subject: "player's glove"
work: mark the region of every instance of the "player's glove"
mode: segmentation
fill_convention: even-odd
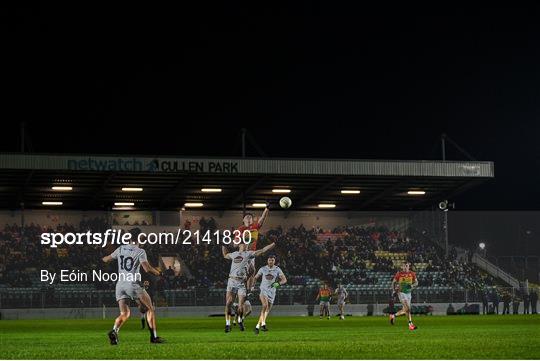
[[[278,288],[281,286],[279,282],[274,282],[272,285],[272,287],[277,289]]]

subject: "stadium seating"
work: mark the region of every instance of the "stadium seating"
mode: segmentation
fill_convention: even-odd
[[[443,250],[431,240],[423,238],[413,229],[399,231],[378,227],[337,227],[331,230],[307,229],[300,225],[286,230],[278,228],[266,230],[259,241],[260,247],[275,241],[278,262],[287,275],[290,282],[278,291],[277,303],[312,303],[317,289],[323,281],[333,287],[340,281],[348,288],[352,302],[384,302],[388,300],[393,274],[406,262],[410,262],[417,273],[420,288],[416,291],[420,299],[433,300],[451,297],[479,297],[480,292],[494,285],[494,280],[480,272],[474,265],[457,261],[455,256],[445,257]],[[80,307],[114,304],[114,283],[58,284],[50,286],[39,281],[37,269],[54,269],[61,265],[63,269],[91,269],[101,267],[100,258],[112,250],[88,246],[74,247],[45,251],[34,242],[45,229],[37,224],[30,224],[23,229],[16,225],[6,225],[0,233],[0,253],[8,255],[0,279],[0,306],[20,307],[40,304],[44,307]],[[170,305],[207,304],[221,304],[229,265],[222,257],[220,247],[205,245],[194,246],[178,245],[176,250],[166,246],[145,247],[150,261],[157,266],[160,255],[174,251],[187,269],[184,275],[162,278],[153,283],[152,290],[159,302]],[[96,218],[76,224],[59,224],[54,231],[62,232],[82,230],[102,230],[108,227],[105,219]],[[323,232],[335,235],[332,240],[320,241],[326,237],[317,237]],[[117,265],[108,265],[113,271]],[[218,227],[214,220],[211,227]]]

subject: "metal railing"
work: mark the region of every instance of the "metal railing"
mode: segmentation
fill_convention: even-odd
[[[19,308],[68,308],[107,307],[116,306],[115,294],[114,290],[92,290],[60,291],[52,289],[0,289],[0,309]],[[193,288],[177,290],[167,290],[155,292],[152,296],[157,306],[216,306],[224,304],[225,296],[225,289],[201,288]],[[420,287],[413,291],[413,303],[418,304],[443,303],[482,303],[483,290],[468,290],[461,288],[439,287]],[[305,305],[314,304],[318,288],[307,286],[295,286],[293,287],[285,287],[277,291],[275,305]],[[382,287],[372,289],[349,289],[348,303],[355,304],[388,304],[391,297],[391,291]],[[501,305],[506,300],[516,300],[522,296],[518,288],[497,288]],[[492,303],[492,289],[488,289],[488,301]],[[252,304],[260,304],[258,297],[254,297]]]
[[[480,268],[482,269],[496,278],[499,278],[508,284],[514,287],[519,287],[519,281],[511,275],[482,257],[478,253],[474,253],[472,258],[472,262],[476,264]]]

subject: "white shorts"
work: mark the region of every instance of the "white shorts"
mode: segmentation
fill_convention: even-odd
[[[398,297],[401,303],[409,306],[411,305],[411,301],[412,297],[411,293],[405,293],[399,292],[398,295]]]
[[[246,293],[247,294],[245,285],[244,280],[232,278],[228,278],[227,288],[227,292],[230,292],[238,294],[240,296],[246,296]]]
[[[135,300],[139,299],[144,290],[139,284],[130,282],[117,282],[116,287],[116,300],[118,301],[122,299],[128,299]]]
[[[338,300],[337,303],[338,307],[344,306],[345,305],[345,301],[344,299],[342,300]]]
[[[272,304],[274,303],[276,293],[276,289],[274,288],[261,288],[260,291],[260,295],[266,297],[269,303]]]

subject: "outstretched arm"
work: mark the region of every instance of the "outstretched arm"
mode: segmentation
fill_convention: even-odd
[[[261,249],[254,252],[254,255],[257,256],[258,256],[265,253],[271,249],[275,247],[275,242],[274,242],[270,244]]]
[[[140,263],[145,271],[145,272],[150,273],[156,276],[161,276],[161,272],[152,266],[150,265],[148,261],[144,261]]]
[[[261,216],[258,221],[258,226],[261,227],[266,219],[270,208],[266,207],[263,212]]]
[[[102,258],[102,261],[106,263],[107,263],[113,260],[117,259],[119,253],[120,247],[118,247],[109,255]]]
[[[230,257],[229,258],[229,253],[226,247],[224,246],[222,246],[222,254],[225,259],[229,259]]]

